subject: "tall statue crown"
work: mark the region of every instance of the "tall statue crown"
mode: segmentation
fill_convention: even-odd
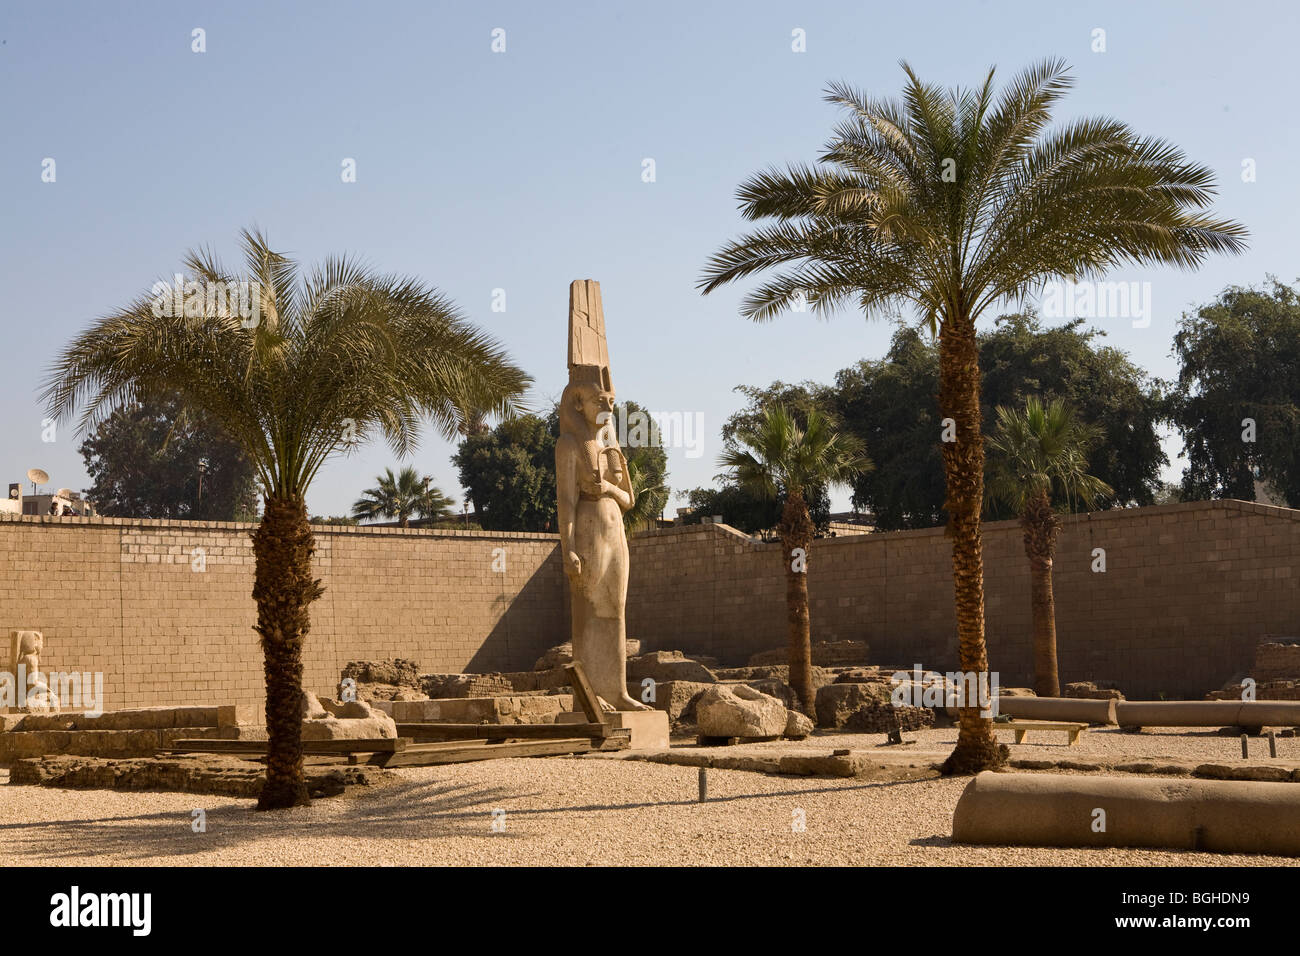
[[[602,301],[599,281],[581,278],[570,283],[568,356],[569,384],[592,384],[606,391],[613,391],[610,371]]]

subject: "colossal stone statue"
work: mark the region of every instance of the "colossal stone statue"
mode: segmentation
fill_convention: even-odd
[[[561,434],[556,446],[557,505],[562,558],[571,589],[573,659],[581,662],[595,693],[620,712],[651,710],[627,694],[625,609],[629,571],[629,551],[622,517],[635,501],[625,457],[619,446],[612,416],[615,395],[611,380],[599,283],[592,280],[575,280],[570,287],[568,364],[570,381],[562,394],[559,413]]]

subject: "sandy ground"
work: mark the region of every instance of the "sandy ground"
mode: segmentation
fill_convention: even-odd
[[[603,757],[500,760],[402,771],[396,784],[318,801],[311,807],[269,814],[255,814],[247,800],[187,794],[65,790],[0,786],[0,865],[96,864],[125,865],[810,865],[1298,865],[1294,859],[1148,850],[955,847],[949,839],[952,811],[967,780],[939,779],[899,782],[769,776],[757,773],[709,770],[709,802],[697,803],[697,770]],[[1240,757],[1239,740],[1199,733],[1125,735],[1114,731],[1090,731],[1072,753],[1213,759]],[[880,739],[872,734],[815,737],[803,745],[871,749]],[[906,735],[917,740],[918,755],[951,747],[956,731],[936,730]],[[1068,750],[1059,745],[1029,743],[1012,749],[1016,756]],[[1300,759],[1300,738],[1279,739],[1279,758]],[[196,808],[206,812],[206,833],[191,829]]]

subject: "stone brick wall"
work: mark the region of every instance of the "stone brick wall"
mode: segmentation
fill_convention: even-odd
[[[1271,641],[1257,645],[1255,653],[1255,664],[1250,675],[1260,682],[1279,680],[1293,680],[1300,679],[1300,643],[1283,643]],[[1300,633],[1300,626],[1295,630]]]
[[[1116,680],[1129,698],[1184,697],[1197,700],[1235,674],[1251,672],[1255,645],[1269,635],[1300,634],[1300,511],[1232,500],[1102,512],[1065,518],[1054,573],[1061,681]],[[753,652],[785,643],[784,570],[778,544],[757,544],[724,526],[702,525],[654,531],[634,540],[628,630],[648,649],[687,648],[735,664]],[[818,540],[809,551],[809,586],[814,640],[867,640],[875,663],[957,669],[950,544],[939,529]],[[1032,666],[1028,567],[1017,522],[985,525],[986,628],[991,664],[1005,686],[1031,684]],[[1093,572],[1093,548],[1105,549],[1106,572]]]
[[[0,631],[30,627],[46,633],[45,670],[104,671],[107,708],[215,702],[261,706],[261,656],[253,626],[251,524],[0,516]],[[1061,679],[1118,681],[1128,697],[1201,697],[1234,674],[1250,672],[1257,642],[1269,635],[1300,634],[1300,601],[1295,574],[1300,554],[1300,511],[1225,500],[1068,517],[1055,569]],[[307,688],[330,693],[346,661],[390,657],[415,659],[424,673],[529,669],[546,648],[568,639],[567,596],[554,535],[329,527],[318,532],[317,567],[327,591],[314,606],[306,656]],[[650,532],[633,538],[628,632],[648,651],[682,649],[741,664],[754,652],[780,646],[785,640],[784,577],[779,545],[755,543],[726,526],[704,525]],[[949,542],[935,529],[815,541],[808,559],[814,640],[867,640],[874,662],[956,669]],[[986,600],[991,662],[1005,686],[1029,683],[1031,671],[1028,569],[1016,523],[1003,521],[985,528]],[[1106,548],[1106,573],[1090,571],[1095,547]],[[504,572],[492,567],[504,547]]]
[[[252,597],[253,559],[248,524],[89,518],[45,518],[0,516],[0,628],[34,628],[45,632],[42,670],[103,671],[106,708],[211,702],[262,706],[262,670]],[[305,681],[309,690],[331,692],[348,660],[402,657],[417,660],[425,672],[486,671],[525,667],[567,635],[566,599],[554,536],[339,527],[318,531],[315,564],[327,591],[312,607],[312,629],[306,642]],[[498,548],[504,548],[504,571],[493,570]]]

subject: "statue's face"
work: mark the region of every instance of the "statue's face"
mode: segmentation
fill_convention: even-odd
[[[579,400],[581,413],[593,431],[604,426],[610,419],[614,404],[614,395],[612,391],[607,392],[593,387],[583,389]]]

